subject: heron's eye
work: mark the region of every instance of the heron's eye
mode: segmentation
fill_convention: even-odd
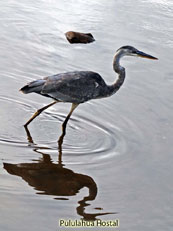
[[[134,51],[133,49],[132,54],[137,55],[137,51],[135,49]]]

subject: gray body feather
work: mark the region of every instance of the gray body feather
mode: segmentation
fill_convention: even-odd
[[[107,94],[108,87],[100,75],[94,72],[88,71],[75,71],[77,72],[72,72],[62,73],[55,75],[46,77],[42,79],[34,81],[23,87],[21,90],[25,94],[33,92],[40,94],[44,96],[50,97],[59,101],[65,102],[78,103],[82,103],[87,101],[91,99],[101,98],[106,96]]]
[[[40,93],[45,82],[45,80],[43,79],[38,79],[40,80],[36,80],[27,84],[27,85],[20,89],[24,94],[26,94],[34,92],[40,94]]]

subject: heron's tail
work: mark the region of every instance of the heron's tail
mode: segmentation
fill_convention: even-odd
[[[20,89],[20,91],[21,91],[25,94],[32,93],[30,92],[40,93],[45,82],[45,80],[43,79],[39,79],[41,80],[37,80],[29,83]]]

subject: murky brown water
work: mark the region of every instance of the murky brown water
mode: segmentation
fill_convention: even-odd
[[[171,0],[164,0],[90,1],[64,1],[58,0],[46,1],[42,0],[34,1],[25,1],[8,0],[1,2],[0,24],[1,28],[0,41],[0,74],[1,78],[0,93],[0,165],[1,169],[0,178],[0,230],[12,231],[25,230],[38,230],[42,231],[55,230],[61,230],[58,225],[59,219],[93,219],[112,220],[119,219],[120,227],[115,230],[128,230],[139,231],[154,230],[161,231],[172,230],[173,204],[173,185],[172,181],[173,167],[172,147],[173,125],[173,99],[172,95],[173,83],[172,61],[173,57],[173,28],[173,4]],[[23,125],[36,110],[51,102],[50,100],[35,94],[23,95],[17,90],[30,81],[45,76],[57,73],[76,70],[92,70],[100,73],[107,83],[113,82],[116,77],[112,70],[112,60],[115,52],[121,45],[130,45],[160,58],[157,62],[129,57],[122,62],[127,71],[127,76],[124,84],[117,94],[107,99],[91,101],[79,106],[75,111],[68,124],[62,147],[57,142],[61,134],[61,126],[70,108],[70,104],[57,104],[40,115],[29,127],[29,131],[25,131]],[[96,40],[93,44],[86,45],[79,44],[71,45],[66,41],[64,33],[69,30],[73,30],[92,33]],[[96,227],[92,229],[106,230]]]

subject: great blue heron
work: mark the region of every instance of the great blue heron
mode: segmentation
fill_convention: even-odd
[[[72,103],[71,109],[63,124],[63,129],[65,129],[68,120],[75,109],[80,103],[83,103],[92,99],[97,99],[111,96],[112,95],[117,92],[123,83],[125,78],[125,68],[120,65],[120,59],[124,56],[137,56],[145,58],[157,60],[158,59],[141,51],[140,51],[135,48],[131,46],[124,46],[119,48],[116,53],[113,62],[113,67],[114,71],[118,74],[118,79],[111,85],[107,85],[99,74],[91,71],[78,71],[62,73],[47,77],[31,82],[19,90],[26,94],[34,92],[35,93],[54,99],[54,101],[48,105],[38,110],[28,121],[24,126],[26,127],[27,125],[43,111],[49,107],[59,102],[67,102]]]

